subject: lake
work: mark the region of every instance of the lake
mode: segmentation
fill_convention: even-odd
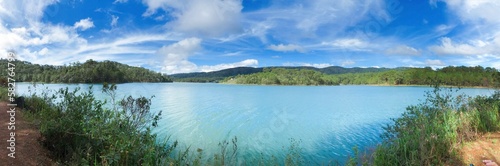
[[[389,86],[269,86],[214,84],[182,83],[129,83],[118,85],[117,97],[121,98],[130,95],[135,97],[144,96],[155,96],[152,100],[152,112],[163,111],[159,127],[154,130],[162,140],[170,136],[170,140],[178,140],[185,147],[189,146],[193,149],[201,148],[206,155],[219,150],[217,144],[223,140],[229,140],[236,136],[238,141],[239,154],[256,158],[261,154],[265,155],[284,156],[290,145],[294,144],[301,148],[305,161],[312,163],[325,163],[333,160],[344,161],[352,152],[352,147],[357,146],[361,148],[373,147],[381,141],[380,136],[383,131],[382,127],[391,122],[390,118],[398,118],[407,106],[417,104],[425,99],[424,95],[426,91],[432,91],[431,87]],[[35,92],[39,93],[41,89],[57,89],[65,87],[73,88],[80,87],[84,90],[88,90],[91,84],[38,84]],[[495,90],[467,88],[459,91],[468,95],[491,95]],[[32,85],[28,83],[17,83],[17,94],[29,94],[34,92]],[[98,99],[109,99],[100,92],[101,85],[94,84],[94,91]]]

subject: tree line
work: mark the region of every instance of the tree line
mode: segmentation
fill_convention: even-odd
[[[241,84],[253,84],[276,85],[335,85],[328,77],[328,76],[318,71],[306,69],[296,69],[274,68],[264,68],[262,72],[246,75],[240,75],[233,78],[228,78],[222,82]]]
[[[62,66],[44,65],[35,64],[25,61],[16,61],[10,62],[15,64],[15,71],[16,75],[14,78],[19,82],[34,82],[57,83],[102,83],[106,82],[113,83],[142,82],[172,82],[171,78],[164,74],[159,73],[140,67],[134,67],[111,61],[106,61],[98,62],[91,59],[83,63],[77,62]],[[0,59],[0,75],[5,76],[7,75],[7,60],[3,59]]]
[[[374,84],[379,85],[431,85],[436,84],[454,86],[470,86],[493,87],[498,87],[500,82],[500,74],[497,69],[489,67],[484,68],[480,66],[473,67],[457,66],[459,67],[450,66],[435,70],[429,67],[423,68],[399,68],[376,72],[355,73],[337,74],[325,74],[314,70],[304,69],[265,68],[263,72],[246,75],[242,75],[227,78],[224,82],[240,84],[254,84],[277,85],[337,85],[341,84],[348,85]]]
[[[500,74],[497,69],[489,67],[484,68],[480,66],[473,67],[457,66],[459,67],[449,66],[441,69],[434,70],[430,67],[422,68],[410,68],[402,70],[393,70],[381,72],[360,73],[352,74],[331,75],[330,77],[332,81],[340,84],[369,84],[402,85],[431,85],[436,84],[452,86],[470,86],[493,87],[497,87],[500,80]]]

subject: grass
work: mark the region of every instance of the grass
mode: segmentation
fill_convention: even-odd
[[[0,97],[0,101],[8,101],[8,94],[7,96],[8,92],[8,89],[6,87],[0,86],[0,92],[1,96]]]
[[[437,87],[432,93],[428,93],[426,101],[416,106],[409,106],[404,114],[399,118],[393,120],[394,124],[387,126],[386,131],[383,137],[384,141],[377,148],[373,156],[374,161],[373,165],[462,165],[465,163],[459,153],[459,149],[468,141],[474,140],[482,133],[500,131],[500,91],[491,96],[468,97],[463,95],[453,96],[451,89],[445,90]]]

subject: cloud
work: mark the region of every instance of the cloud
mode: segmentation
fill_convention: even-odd
[[[437,60],[431,60],[429,59],[425,61],[425,65],[430,66],[438,67],[441,66],[445,66],[445,64],[440,60],[435,59]]]
[[[375,20],[385,23],[392,20],[390,15],[392,11],[390,7],[391,2],[386,2],[382,0],[339,0],[335,1],[327,0],[317,0],[313,1],[285,1],[275,1],[270,7],[252,12],[244,13],[246,32],[251,35],[259,37],[263,42],[267,41],[268,35],[272,33],[273,39],[278,39],[282,42],[298,42],[306,40],[317,40],[314,38],[335,38],[344,37],[346,31],[363,31],[364,29],[359,30],[357,27],[364,27],[363,24],[370,20]]]
[[[500,40],[499,36],[494,36],[496,37],[492,40],[488,41],[478,40],[471,40],[466,43],[454,43],[450,38],[446,37],[441,38],[441,44],[439,45],[430,46],[429,49],[437,54],[444,55],[468,55],[491,54],[499,54],[500,52]]]
[[[367,43],[359,39],[355,38],[346,38],[342,39],[338,39],[330,42],[322,42],[321,45],[330,47],[334,49],[344,49],[354,51],[367,51],[368,45]]]
[[[143,16],[148,17],[154,15],[159,8],[171,14],[171,16],[175,18],[175,20],[167,23],[168,26],[177,31],[190,34],[209,36],[222,36],[238,32],[242,29],[240,24],[242,6],[241,1],[237,0],[186,0],[188,1],[180,0],[143,0],[142,2],[148,7]]]
[[[355,64],[355,61],[350,60],[346,60],[342,62],[341,65],[341,66],[346,67],[344,66],[349,66]]]
[[[453,11],[464,21],[479,22],[484,21],[490,23],[500,23],[500,21],[497,16],[498,16],[500,5],[500,1],[496,0],[439,0],[446,2],[448,7]]]
[[[39,51],[38,54],[44,56],[45,54],[46,56],[49,51],[46,47],[45,47]]]
[[[225,69],[230,68],[246,66],[258,66],[258,61],[254,59],[249,59],[234,63],[230,63],[214,65],[205,65],[199,66],[189,60],[189,57],[193,55],[198,51],[202,50],[201,43],[202,39],[196,38],[188,38],[177,42],[170,45],[164,46],[157,51],[157,55],[162,56],[163,60],[163,65],[162,72],[169,74],[181,73],[198,72],[206,72]]]
[[[199,66],[198,71],[205,72],[216,71],[230,68],[241,67],[257,67],[258,65],[258,60],[252,59],[248,59],[240,62],[224,64],[212,65],[214,66],[207,65]]]
[[[394,55],[420,55],[421,53],[420,51],[412,47],[404,45],[401,45],[385,50],[385,54]]]
[[[164,65],[162,71],[169,74],[176,73],[191,72],[197,70],[197,65],[189,61],[188,62],[188,57],[194,54],[194,53],[202,48],[200,44],[202,40],[198,38],[188,38],[167,46],[164,46],[158,50],[157,54],[164,57]]]
[[[116,0],[112,3],[114,4],[121,3],[126,3],[129,1],[127,0]]]
[[[75,28],[73,29],[79,29],[83,31],[88,29],[94,27],[94,25],[91,19],[92,18],[85,18],[87,19],[83,19],[78,22],[75,23],[73,27]]]
[[[278,45],[269,45],[267,48],[267,49],[275,51],[284,52],[292,52],[296,51],[302,53],[306,52],[304,51],[306,50],[302,47],[298,45],[293,44],[283,45],[285,44],[280,44]]]
[[[477,65],[485,66],[489,66],[493,67],[497,69],[500,69],[500,56],[496,55],[488,54],[482,54],[484,55],[471,56],[467,56],[462,58],[456,59],[454,59],[455,63],[463,64],[469,66],[479,66]]]
[[[326,63],[312,63],[296,62],[288,62],[281,64],[284,66],[303,66],[319,68],[323,68],[333,66],[332,64]]]
[[[117,25],[119,17],[114,15],[110,15],[112,16],[112,19],[110,24],[113,28],[114,27]]]

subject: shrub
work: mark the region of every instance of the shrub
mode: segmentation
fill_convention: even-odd
[[[463,142],[475,139],[478,133],[496,131],[500,131],[499,110],[500,101],[498,92],[489,97],[480,96],[473,98],[462,95],[454,97],[451,89],[443,93],[443,89],[436,87],[432,93],[428,93],[426,101],[419,105],[407,107],[407,111],[399,118],[393,120],[395,124],[389,125],[385,128],[386,131],[383,136],[384,140],[376,149],[374,153],[374,165],[461,165],[463,164],[457,150]]]
[[[153,115],[150,110],[151,99],[143,97],[137,98],[128,97],[119,102],[120,109],[113,110],[104,108],[105,102],[100,101],[95,99],[91,89],[87,92],[80,93],[78,88],[70,92],[67,88],[58,90],[55,96],[49,97],[46,95],[43,97],[32,96],[27,99],[27,109],[36,116],[37,116],[40,122],[40,131],[43,137],[43,145],[52,152],[53,157],[62,162],[67,164],[88,165],[163,165],[177,144],[156,143],[156,135],[151,133],[151,127],[154,127],[159,119],[160,113]],[[104,86],[104,91],[113,92],[117,88],[111,89],[108,87]]]

